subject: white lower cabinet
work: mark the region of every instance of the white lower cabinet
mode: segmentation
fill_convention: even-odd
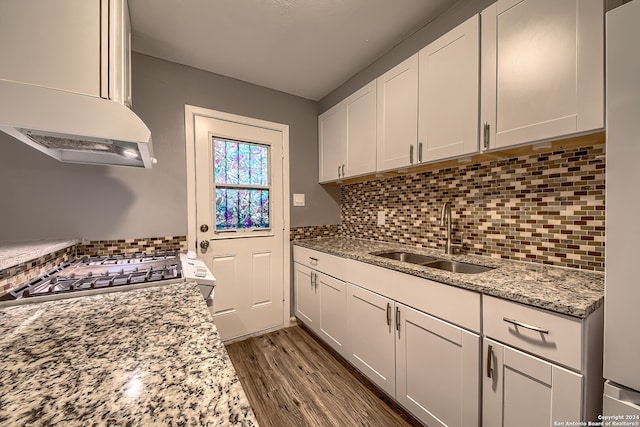
[[[345,358],[348,350],[347,341],[346,298],[347,284],[342,281],[321,273],[317,273],[316,279],[318,290],[320,297],[320,312],[319,335],[333,348]]]
[[[294,262],[294,282],[295,304],[295,315],[304,323],[314,331],[318,330],[319,318],[319,296],[315,284],[315,272],[309,268]]]
[[[347,289],[347,321],[349,337],[351,348],[348,360],[379,387],[391,396],[395,396],[395,390],[396,386],[394,322],[395,304],[393,300],[354,285],[348,284]]]
[[[350,362],[377,385],[394,398],[420,420],[430,426],[472,426],[479,424],[480,392],[479,368],[480,364],[480,337],[460,328],[380,295],[348,283],[347,318],[351,345]]]
[[[333,348],[343,356],[347,357],[346,341],[347,337],[346,322],[346,283],[298,263],[294,263],[295,316],[299,319]]]
[[[556,422],[577,421],[581,420],[582,402],[583,376],[579,374],[487,338],[484,339],[484,349],[486,368],[483,377],[483,426],[503,426],[534,427],[552,425]]]
[[[479,376],[480,356],[480,336],[397,302],[396,311],[398,326],[396,332],[396,399],[420,420],[429,426],[479,426],[480,408],[480,380]]]

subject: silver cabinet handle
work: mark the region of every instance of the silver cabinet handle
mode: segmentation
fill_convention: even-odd
[[[484,137],[483,135],[484,141],[484,148],[487,149],[489,148],[490,132],[490,124],[487,122],[485,122],[484,125]]]
[[[310,280],[311,287],[314,287],[315,273],[314,271],[311,271],[311,275]]]
[[[410,154],[409,152],[410,160],[410,164],[413,164],[414,162],[414,146],[412,143],[410,146]]]
[[[386,312],[387,318],[387,325],[390,326],[391,324],[391,304],[389,303],[387,303],[387,308]]]
[[[541,327],[534,326],[523,323],[516,320],[505,317],[503,317],[503,321],[510,323],[514,325],[545,334],[549,334],[549,330],[541,328]]]
[[[400,337],[400,329],[401,323],[400,314],[400,310],[397,306],[396,308],[395,319],[396,327],[397,332],[398,330],[398,337]]]
[[[342,177],[341,176],[340,172],[341,168],[340,164],[339,166],[338,164],[338,178]]]
[[[310,264],[315,266],[316,265],[318,264],[318,259],[313,257],[309,257],[310,261]]]
[[[345,166],[346,165],[342,164],[341,169],[342,176],[344,179],[345,175]]]
[[[422,142],[419,142],[418,145],[418,163],[422,163],[423,159],[422,160],[423,152],[422,154],[423,148],[422,150],[423,145]]]
[[[486,368],[487,372],[487,376],[488,378],[492,378],[493,371],[492,364],[493,351],[492,350],[492,345],[488,345],[487,358],[487,364]]]

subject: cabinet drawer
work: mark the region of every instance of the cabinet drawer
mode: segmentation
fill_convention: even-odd
[[[294,245],[293,248],[293,261],[337,278],[342,279],[344,275],[345,267],[349,260],[334,256],[326,253],[313,250]]]
[[[484,335],[515,347],[578,370],[582,370],[582,359],[581,355],[582,341],[582,322],[578,319],[573,318],[512,302],[488,296],[483,296],[483,325]]]

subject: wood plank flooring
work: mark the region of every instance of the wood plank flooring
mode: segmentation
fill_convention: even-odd
[[[420,426],[418,422],[394,403],[363,376],[330,348],[299,326],[296,326],[227,345],[227,350],[261,427],[342,426]]]

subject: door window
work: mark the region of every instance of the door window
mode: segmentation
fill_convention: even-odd
[[[214,175],[215,209],[216,215],[215,232],[270,230],[270,197],[271,189],[269,154],[270,147],[266,145],[213,137],[214,151]]]

